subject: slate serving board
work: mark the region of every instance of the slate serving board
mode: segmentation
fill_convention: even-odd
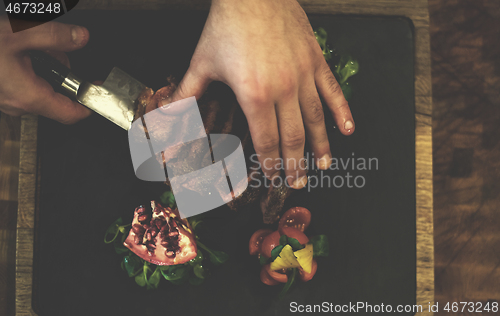
[[[35,233],[33,308],[40,315],[152,315],[172,313],[186,315],[290,315],[290,303],[319,304],[326,302],[337,304],[364,302],[374,305],[414,304],[416,296],[415,145],[414,104],[414,54],[411,22],[403,18],[335,16],[310,15],[312,26],[327,29],[330,44],[341,53],[349,53],[359,60],[360,72],[350,80],[354,92],[350,104],[356,123],[356,132],[350,137],[343,136],[328,123],[333,156],[339,159],[339,169],[324,173],[323,178],[339,176],[346,180],[347,174],[364,179],[363,188],[336,187],[331,183],[321,188],[299,191],[288,200],[285,207],[304,206],[314,215],[307,235],[327,234],[330,242],[330,257],[318,259],[318,272],[311,282],[296,284],[282,301],[275,300],[281,287],[268,287],[259,281],[260,267],[256,258],[248,255],[248,240],[252,233],[263,226],[257,204],[235,213],[224,206],[207,213],[204,226],[197,232],[206,245],[230,253],[230,261],[222,267],[212,269],[210,277],[200,286],[174,286],[163,280],[159,291],[148,291],[139,287],[120,268],[120,258],[103,240],[105,229],[119,216],[130,220],[135,207],[157,197],[161,190],[159,185],[136,180],[131,165],[126,132],[96,115],[70,127],[40,118],[39,153],[41,160],[41,191]],[[180,77],[187,67],[207,14],[202,12],[177,12],[79,11],[68,14],[61,21],[84,25],[90,30],[91,40],[85,49],[70,54],[73,69],[89,80],[103,79],[113,66],[118,66],[152,88],[161,88],[168,73]],[[359,159],[374,158],[371,170],[358,170]],[[354,157],[357,162],[344,170],[341,162]]]

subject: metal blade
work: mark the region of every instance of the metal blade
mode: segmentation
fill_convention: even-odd
[[[110,73],[104,83],[100,86],[87,83],[81,84],[77,95],[77,101],[111,121],[118,125],[126,130],[130,129],[134,116],[136,110],[136,106],[135,102],[141,93],[147,87],[118,68],[116,66]]]

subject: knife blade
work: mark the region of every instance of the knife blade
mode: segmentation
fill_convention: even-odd
[[[114,67],[102,85],[96,85],[85,81],[75,74],[68,68],[51,56],[41,51],[31,51],[29,54],[31,58],[34,71],[37,75],[43,78],[47,81],[56,89],[62,89],[66,95],[126,130],[129,130],[135,114],[137,105],[136,101],[143,91],[150,89],[117,67]]]

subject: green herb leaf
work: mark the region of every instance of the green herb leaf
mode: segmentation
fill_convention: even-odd
[[[227,261],[229,259],[229,255],[222,251],[218,251],[212,250],[207,247],[203,244],[197,240],[197,246],[201,248],[209,253],[210,261],[215,265],[220,265]]]
[[[164,271],[161,272],[165,279],[169,281],[173,284],[177,285],[185,283],[189,277],[190,273],[189,274],[190,267],[183,264],[182,265],[178,265],[170,266],[170,268],[166,274]]]
[[[172,208],[176,208],[176,203],[174,195],[172,191],[166,191],[160,196],[160,200],[163,206],[167,206]]]
[[[127,252],[130,250],[129,249],[125,247],[123,243],[126,239],[128,235],[130,228],[127,228],[128,225],[123,225],[125,226],[120,226],[118,227],[118,231],[123,233],[121,238],[115,238],[113,243],[115,252],[118,254],[122,254]]]
[[[359,65],[357,61],[351,57],[349,56],[342,56],[340,62],[339,61],[340,66],[340,70],[339,68],[338,71],[340,75],[340,80],[339,84],[345,83],[349,77],[353,76],[357,73],[359,69]]]
[[[319,43],[321,50],[322,48],[324,59],[328,62],[331,58],[331,51],[328,46],[327,43],[327,33],[323,28],[319,28],[314,32],[317,42]]]
[[[106,231],[105,234],[104,241],[107,245],[108,244],[114,241],[118,235],[120,226],[123,222],[123,220],[121,217],[116,220],[116,221],[112,223]]]
[[[326,235],[319,235],[311,238],[309,242],[313,245],[313,255],[314,257],[323,256],[325,257],[329,255],[329,244],[328,239]]]
[[[148,289],[157,289],[160,281],[160,277],[161,275],[159,267],[157,267],[149,279],[147,283],[148,283]]]
[[[197,256],[188,262],[192,266],[194,266],[202,263],[203,259],[203,255],[201,250],[199,249],[197,252]]]
[[[199,278],[204,279],[206,275],[206,271],[205,270],[201,264],[197,264],[199,265],[195,265],[193,268],[194,275]]]
[[[279,245],[275,247],[271,252],[271,261],[274,261],[279,255],[284,246],[283,245]]]
[[[292,271],[292,273],[289,277],[287,282],[283,288],[279,295],[279,299],[282,300],[292,285],[294,283],[297,272],[297,268],[293,268]]]
[[[352,92],[351,87],[350,87],[348,82],[344,82],[346,83],[341,84],[341,89],[343,93],[346,100],[349,101],[352,96]]]
[[[296,251],[304,248],[304,246],[302,246],[298,240],[294,238],[288,237],[287,239],[287,243],[292,247],[293,251]]]
[[[144,287],[146,284],[146,279],[144,273],[144,272],[139,274],[135,277],[135,281],[139,286]]]
[[[122,254],[128,252],[129,249],[124,246],[122,245],[124,244],[117,244],[115,241],[114,246],[115,252],[118,254]]]
[[[210,254],[210,261],[215,265],[220,265],[224,263],[229,259],[229,255],[222,251],[212,251]]]
[[[187,274],[188,270],[186,266],[182,265],[169,266],[171,267],[167,270],[160,270],[165,279],[169,281],[174,281],[183,279]]]
[[[193,217],[189,217],[188,220],[193,230],[196,230],[196,227],[203,222],[202,221],[199,217],[200,216],[191,216]]]
[[[268,263],[269,262],[269,258],[264,257],[266,256],[261,255],[259,259],[260,265],[264,265]]]
[[[285,246],[287,243],[287,236],[285,235],[281,235],[279,240],[279,244],[283,246]]]
[[[141,271],[143,265],[141,260],[139,257],[135,256],[128,256],[128,255],[123,258],[122,264],[123,262],[123,266],[129,277],[133,277],[134,276]]]

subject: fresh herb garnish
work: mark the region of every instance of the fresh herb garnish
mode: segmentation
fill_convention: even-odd
[[[269,263],[270,259],[265,257],[266,256],[260,255],[259,259],[260,265],[264,265],[268,263]]]
[[[339,61],[334,67],[333,73],[336,79],[340,86],[346,100],[349,101],[352,96],[352,91],[351,87],[347,81],[349,78],[357,73],[359,69],[359,65],[356,59],[351,56],[347,55],[341,56]],[[316,39],[320,46],[323,52],[324,59],[328,62],[336,62],[332,58],[334,53],[329,47],[327,43],[327,32],[322,28],[318,28],[314,32]]]
[[[140,258],[133,254],[129,254],[131,255],[124,256],[122,264],[123,263],[122,267],[127,273],[129,277],[133,277],[137,275],[138,273],[142,271],[142,269],[143,263],[142,263]]]
[[[296,251],[304,248],[304,246],[300,244],[300,243],[297,239],[288,237],[287,239],[287,243],[292,247],[293,251]]]
[[[271,261],[274,261],[279,255],[284,247],[284,245],[281,245],[281,244],[277,246],[273,249],[272,248],[271,255]]]
[[[201,243],[196,235],[198,249],[196,257],[186,263],[182,264],[166,266],[159,266],[149,263],[133,253],[127,248],[123,244],[129,233],[131,224],[123,225],[123,220],[121,217],[112,223],[105,233],[104,242],[107,244],[113,243],[115,252],[124,256],[121,262],[121,266],[128,276],[134,279],[139,286],[149,289],[157,289],[162,276],[172,284],[181,284],[189,281],[190,284],[197,285],[201,284],[205,280],[209,273],[203,263],[205,257],[202,251],[202,249],[207,253],[213,265],[220,265],[227,261],[229,257],[225,252],[213,250]],[[161,200],[163,204],[172,208],[176,207],[175,199],[170,190],[161,195]],[[202,222],[199,217],[195,216],[188,219],[193,230]],[[118,237],[122,234],[121,238]]]
[[[125,233],[127,227],[131,225],[131,224],[122,225],[124,220],[120,217],[108,228],[105,234],[104,241],[107,244],[112,243],[117,237],[119,233]],[[111,238],[111,239],[108,238],[112,237]]]
[[[279,245],[274,248],[271,252],[271,261],[273,261],[277,258],[284,246],[289,245],[292,247],[293,251],[296,251],[304,248],[297,239],[289,237],[284,234],[282,236],[281,234],[279,241]]]
[[[288,278],[287,282],[280,293],[278,297],[279,299],[283,299],[286,294],[294,282],[296,277],[297,272],[297,268],[293,268],[292,271],[291,275]]]
[[[160,281],[160,275],[161,277],[159,266],[158,267],[157,265],[155,270],[147,282],[148,284],[148,289],[157,289]]]
[[[319,44],[321,49],[322,49],[323,55],[325,59],[327,62],[331,59],[333,51],[331,50],[330,49],[327,43],[327,33],[324,29],[320,27],[315,31],[314,32],[316,39]]]
[[[225,252],[212,250],[207,247],[198,240],[196,242],[198,246],[204,250],[209,253],[210,261],[215,265],[220,265],[224,263],[228,260],[229,257]]]
[[[321,256],[325,257],[329,255],[329,244],[328,239],[326,235],[317,235],[319,236],[315,236],[310,239],[309,243],[313,245],[313,257],[316,257]]]
[[[160,196],[160,200],[162,204],[162,205],[167,206],[173,209],[174,209],[177,207],[174,195],[172,191],[166,191]]]

